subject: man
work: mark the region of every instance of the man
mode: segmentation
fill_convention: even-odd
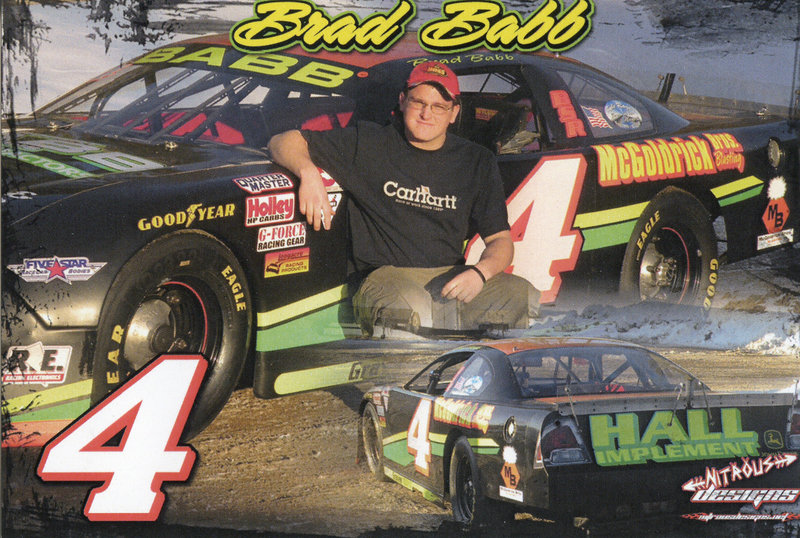
[[[403,124],[382,126],[366,122],[340,130],[320,132],[289,131],[272,137],[269,146],[274,160],[300,177],[299,208],[314,229],[329,228],[333,213],[317,165],[335,177],[353,199],[348,208],[356,270],[368,274],[353,298],[354,311],[363,330],[371,335],[376,323],[414,330],[421,328],[472,330],[488,324],[525,329],[538,308],[538,293],[526,280],[503,272],[513,260],[513,242],[510,234],[501,180],[494,156],[489,150],[447,132],[460,113],[458,79],[451,69],[439,62],[422,62],[413,69],[398,102]],[[469,230],[477,230],[486,246],[475,266],[464,266],[463,246]]]

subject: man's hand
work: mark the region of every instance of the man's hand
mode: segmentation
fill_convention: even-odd
[[[314,165],[298,175],[300,178],[300,185],[298,193],[298,206],[301,213],[306,216],[308,224],[313,225],[314,230],[319,231],[322,226],[326,230],[330,229],[332,218],[334,214],[319,170]]]
[[[469,302],[477,296],[483,288],[484,282],[507,268],[513,260],[514,248],[510,232],[506,230],[494,234],[484,239],[485,247],[478,264],[467,268],[443,286],[441,294],[445,299],[455,299],[465,302]]]
[[[300,179],[300,183],[298,195],[298,207],[301,213],[306,216],[307,221],[318,232],[323,226],[326,230],[330,229],[333,212],[320,172],[311,160],[307,143],[299,131],[293,130],[273,136],[269,143],[269,148],[275,162],[288,169]]]
[[[468,268],[456,276],[443,286],[442,291],[442,296],[447,299],[455,299],[467,303],[476,297],[483,288],[483,280],[474,269]]]

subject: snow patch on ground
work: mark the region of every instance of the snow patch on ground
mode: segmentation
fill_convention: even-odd
[[[749,312],[713,309],[707,312],[700,308],[669,305],[639,304],[621,307],[598,305],[587,306],[582,311],[572,310],[544,315],[519,336],[572,336],[614,338],[648,345],[686,347],[720,350],[742,350],[756,352],[760,354],[781,355],[800,353],[800,316],[786,311]]]

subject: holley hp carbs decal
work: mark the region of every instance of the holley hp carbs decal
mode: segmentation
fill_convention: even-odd
[[[265,195],[247,198],[246,203],[246,207],[245,226],[256,226],[266,224],[291,221],[294,215],[295,199],[293,192],[282,193]]]

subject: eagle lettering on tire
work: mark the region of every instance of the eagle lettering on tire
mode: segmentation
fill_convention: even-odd
[[[133,256],[118,273],[105,300],[101,314],[93,365],[92,405],[96,403],[155,358],[164,353],[200,353],[208,360],[209,366],[184,432],[183,440],[188,440],[208,425],[223,407],[237,383],[247,358],[251,328],[250,294],[243,269],[231,251],[222,243],[207,233],[198,231],[180,231],[156,239]]]
[[[668,187],[654,197],[639,217],[625,251],[620,278],[620,291],[624,298],[633,301],[650,301],[679,304],[698,305],[708,309],[715,294],[718,275],[718,264],[716,241],[710,214],[700,201],[690,193],[673,187]]]

